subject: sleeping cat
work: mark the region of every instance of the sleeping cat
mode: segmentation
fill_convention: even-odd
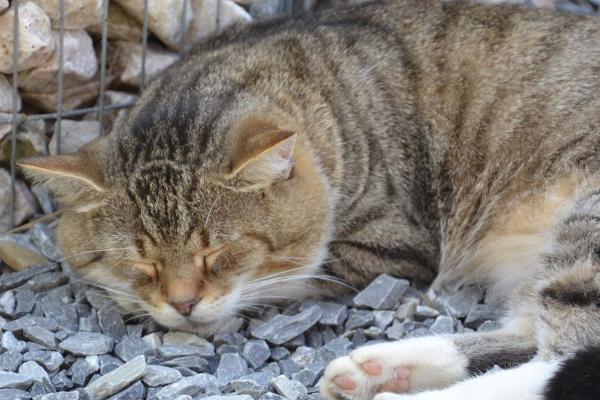
[[[384,272],[420,283],[433,282],[434,289],[475,281],[487,287],[488,294],[509,303],[504,328],[496,332],[421,338],[361,348],[329,365],[321,384],[324,398],[368,399],[380,392],[376,399],[542,399],[567,399],[559,393],[579,376],[582,365],[599,360],[600,315],[600,20],[545,11],[428,0],[389,0],[230,30],[210,39],[155,80],[115,131],[74,154],[26,160],[20,166],[69,205],[58,227],[59,242],[69,260],[86,279],[105,287],[126,311],[147,313],[164,326],[207,332],[240,311],[283,298],[334,294],[345,288],[332,280],[359,287]],[[524,366],[464,380],[495,365],[520,363]],[[569,393],[597,397],[590,378]]]

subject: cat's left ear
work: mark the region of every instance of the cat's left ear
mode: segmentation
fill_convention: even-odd
[[[228,177],[236,178],[251,185],[260,186],[267,186],[277,181],[289,179],[293,165],[293,154],[298,135],[291,131],[280,129],[269,123],[254,120],[243,124],[238,130],[234,146],[232,170]]]
[[[102,172],[101,161],[106,145],[106,138],[103,137],[92,142],[76,153],[52,156],[37,157],[21,160],[17,164],[29,178],[45,187],[50,191],[69,204],[92,201],[96,199],[107,190],[107,184]]]

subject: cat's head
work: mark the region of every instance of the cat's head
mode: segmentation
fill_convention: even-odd
[[[111,296],[129,313],[149,315],[160,324],[181,329],[210,332],[239,312],[276,300],[307,295],[309,278],[318,273],[318,266],[325,256],[332,215],[330,188],[310,147],[301,134],[280,126],[276,120],[250,114],[224,126],[221,142],[212,145],[219,155],[194,157],[168,156],[169,148],[173,143],[154,143],[150,151],[123,132],[96,140],[77,153],[26,160],[19,164],[34,180],[43,184],[67,206],[58,226],[59,244],[68,261],[77,269],[85,280],[106,288]]]

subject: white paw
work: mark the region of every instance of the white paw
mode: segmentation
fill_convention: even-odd
[[[412,400],[416,398],[416,396],[415,395],[405,394],[400,394],[388,392],[383,392],[374,396],[373,400]]]
[[[445,387],[465,377],[468,360],[460,354],[450,340],[440,337],[426,337],[362,347],[352,352],[349,356],[339,358],[330,363],[321,382],[321,393],[324,398],[329,400],[336,399],[338,394],[350,399],[371,399],[378,392],[391,392],[402,393],[410,391]]]

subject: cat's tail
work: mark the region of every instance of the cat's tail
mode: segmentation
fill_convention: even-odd
[[[546,387],[544,400],[600,400],[600,347],[591,347],[580,351],[572,357],[564,361],[557,372],[549,381]]]

